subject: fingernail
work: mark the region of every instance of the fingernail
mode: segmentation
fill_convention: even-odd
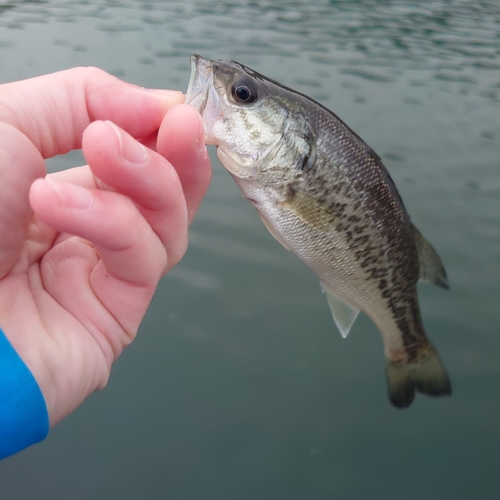
[[[80,209],[88,209],[92,206],[93,200],[92,194],[87,189],[70,183],[53,180],[49,177],[45,177],[45,182],[51,186],[60,202],[63,205],[67,208]]]
[[[107,120],[105,122],[114,132],[118,139],[120,152],[125,159],[131,163],[138,165],[140,165],[144,163],[148,155],[146,148],[132,137],[123,131],[112,122]]]

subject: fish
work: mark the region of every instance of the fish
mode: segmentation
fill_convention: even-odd
[[[437,351],[427,336],[422,321],[417,292],[417,281],[428,282],[444,289],[449,289],[447,274],[438,253],[413,224],[394,182],[379,156],[334,113],[318,102],[261,74],[242,64],[229,60],[207,60],[196,54],[191,56],[191,74],[185,102],[195,107],[203,118],[206,144],[216,145],[219,160],[235,181],[244,196],[254,206],[268,231],[286,249],[292,252],[316,274],[327,299],[334,320],[343,338],[347,336],[360,311],[367,315],[379,330],[384,346],[388,398],[394,407],[402,409],[411,405],[417,392],[434,397],[452,395],[451,381]]]

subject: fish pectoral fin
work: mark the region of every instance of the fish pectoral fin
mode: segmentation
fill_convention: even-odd
[[[415,226],[413,226],[414,236],[418,255],[420,275],[418,280],[425,282],[447,289],[449,289],[449,285],[446,271],[440,257],[430,243],[426,240]]]
[[[283,246],[286,250],[291,251],[287,244],[284,242],[280,234],[278,234],[269,221],[258,211],[260,217],[264,225],[272,236]]]
[[[360,311],[356,308],[339,298],[333,293],[322,283],[320,283],[323,292],[326,294],[331,313],[336,324],[343,338],[347,337],[353,324],[355,321]]]
[[[325,203],[323,203],[308,195],[294,189],[290,186],[288,193],[288,197],[286,201],[280,202],[281,207],[291,211],[309,225],[321,231],[326,232],[330,231],[339,220],[336,216]]]

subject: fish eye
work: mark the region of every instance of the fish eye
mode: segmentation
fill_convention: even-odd
[[[232,95],[234,100],[238,103],[245,104],[249,104],[257,100],[258,95],[256,87],[254,83],[248,79],[244,81],[239,81],[234,83],[232,87]]]

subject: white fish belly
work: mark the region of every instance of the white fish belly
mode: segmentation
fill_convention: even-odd
[[[403,345],[401,336],[393,317],[374,280],[367,280],[364,270],[360,268],[343,236],[332,232],[325,232],[312,226],[284,206],[278,190],[268,187],[262,187],[250,182],[234,178],[244,194],[252,203],[272,229],[273,234],[280,243],[291,251],[311,269],[325,286],[339,298],[367,314],[378,327],[382,336],[386,350],[402,349]]]

